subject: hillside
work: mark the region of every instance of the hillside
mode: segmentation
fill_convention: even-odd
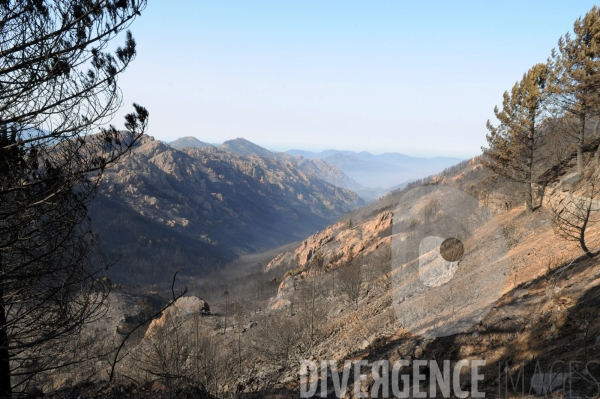
[[[317,159],[308,159],[301,156],[294,156],[284,153],[275,153],[275,158],[283,162],[291,162],[305,173],[314,175],[328,182],[337,186],[351,190],[358,193],[363,187],[350,177],[334,164],[319,158]]]
[[[146,136],[142,142],[125,161],[108,170],[105,181],[91,210],[95,231],[100,235],[103,249],[111,254],[120,249],[121,255],[119,266],[110,272],[112,278],[122,282],[161,282],[180,267],[189,276],[226,262],[241,254],[264,250],[303,238],[329,223],[362,203],[359,197],[351,191],[336,187],[314,176],[302,172],[291,162],[280,162],[273,158],[246,157],[222,151],[213,147],[176,149]]]
[[[447,360],[454,364],[460,360],[487,360],[479,371],[484,376],[477,389],[494,398],[523,366],[525,392],[541,393],[539,385],[532,384],[535,373],[548,372],[555,360],[584,362],[600,355],[600,259],[586,259],[576,243],[564,241],[554,233],[548,199],[572,188],[575,160],[569,157],[545,174],[546,194],[542,208],[528,215],[519,204],[508,204],[505,182],[497,182],[491,193],[487,181],[490,176],[477,158],[461,163],[426,181],[416,182],[373,203],[349,213],[345,218],[308,237],[295,246],[290,244],[282,250],[249,257],[216,278],[190,285],[190,293],[204,299],[210,291],[210,314],[197,315],[185,304],[202,303],[190,297],[165,313],[131,346],[117,371],[144,382],[143,375],[127,374],[152,346],[175,354],[168,364],[147,365],[174,374],[176,364],[186,359],[189,350],[208,356],[213,364],[189,378],[211,381],[211,392],[220,392],[218,396],[281,398],[299,396],[298,366],[301,360],[336,360],[340,368],[343,361],[416,360]],[[452,187],[468,193],[487,205],[502,232],[507,272],[492,288],[499,296],[480,320],[449,336],[425,337],[413,334],[402,323],[395,307],[403,299],[398,297],[397,270],[393,263],[392,239],[411,239],[394,228],[395,209],[401,199],[417,187]],[[486,233],[487,223],[478,223],[473,235],[464,238],[466,259],[474,254],[495,258],[493,247],[499,242],[497,235]],[[571,385],[578,395],[593,393],[594,385],[578,375],[600,377],[600,368],[594,362],[587,371],[576,365]],[[596,141],[587,147],[586,166],[579,183],[600,174]],[[120,309],[123,298],[116,296],[110,323],[133,319],[140,311],[139,304],[124,312]],[[470,390],[472,376],[464,369],[458,379],[461,389]],[[362,391],[370,391],[374,384],[368,368]],[[505,372],[498,373],[497,363],[509,364],[510,376]],[[328,397],[334,397],[332,375],[328,374]],[[417,389],[425,392],[430,384],[426,376]],[[349,285],[354,280],[357,297],[351,300]],[[356,382],[350,374],[347,392],[353,392]],[[108,367],[105,361],[93,365],[100,373]],[[600,236],[600,225],[595,225],[588,233]],[[521,391],[510,389],[508,397],[520,397]],[[443,207],[432,218],[444,217]],[[461,283],[466,293],[474,285]],[[134,384],[125,390],[145,389]],[[481,261],[460,264],[468,268]],[[101,329],[111,335],[112,326]],[[563,385],[559,384],[552,389],[560,391]],[[169,320],[176,324],[166,327]],[[569,396],[567,391],[557,393]]]
[[[594,363],[586,372],[581,365],[600,354],[600,259],[584,257],[577,243],[564,241],[554,233],[549,198],[571,190],[576,162],[571,156],[545,174],[546,193],[542,207],[532,214],[525,214],[522,206],[511,203],[507,209],[506,194],[500,191],[489,193],[486,184],[487,172],[476,158],[435,177],[426,183],[435,186],[460,188],[486,203],[501,227],[507,247],[508,274],[502,282],[499,298],[483,319],[463,332],[445,337],[427,338],[412,334],[400,322],[394,307],[398,286],[393,282],[397,269],[392,268],[391,249],[393,212],[400,199],[416,185],[389,195],[377,202],[348,215],[347,220],[330,226],[305,240],[294,250],[278,254],[264,269],[270,273],[279,270],[284,279],[269,303],[272,315],[295,311],[295,317],[302,318],[302,304],[315,281],[318,287],[313,308],[321,309],[317,342],[311,352],[316,361],[323,359],[374,361],[384,359],[392,360],[442,359],[451,361],[485,359],[487,364],[480,370],[485,378],[477,386],[489,396],[496,396],[510,378],[515,378],[520,364],[524,365],[524,391],[541,394],[541,386],[533,384],[535,374],[549,371],[555,361],[579,361],[570,383],[571,393],[560,383],[552,388],[565,397],[594,393],[597,386],[584,375],[600,376],[600,368]],[[346,268],[357,267],[363,277],[356,307],[349,303],[343,284]],[[598,140],[587,146],[585,172],[579,175],[579,184],[600,174],[600,162],[597,154]],[[293,367],[279,376],[276,388],[298,394],[298,383],[289,379],[298,371]],[[494,239],[491,235],[476,234],[476,250],[491,257]],[[250,390],[259,389],[276,397],[277,390],[265,388],[269,373],[265,370],[262,384],[250,382]],[[471,383],[469,373],[460,376],[461,388],[468,389]],[[510,375],[498,371],[498,362],[510,364]],[[369,393],[374,381],[369,375],[361,391]],[[315,256],[319,252],[323,258],[323,270],[316,267]],[[600,235],[600,224],[590,227],[589,236]],[[507,395],[520,397],[520,385]],[[426,378],[419,390],[427,391],[429,382]],[[352,391],[354,380],[350,378],[348,391]],[[333,389],[330,380],[328,392]]]
[[[318,316],[315,341],[310,353],[316,361],[329,359],[358,361],[436,359],[458,360],[486,359],[487,365],[481,369],[485,379],[479,383],[479,390],[486,392],[486,396],[496,396],[500,385],[504,396],[504,383],[515,377],[522,362],[525,373],[524,392],[541,393],[540,386],[532,386],[533,374],[549,371],[553,361],[584,361],[597,358],[600,353],[600,259],[586,259],[577,243],[564,241],[554,233],[548,198],[569,189],[574,182],[566,176],[572,176],[576,163],[572,156],[547,173],[545,205],[532,214],[525,214],[523,206],[507,202],[509,198],[499,182],[489,193],[488,174],[477,158],[454,167],[424,183],[457,188],[476,197],[490,209],[501,228],[507,247],[508,273],[500,288],[499,298],[483,319],[463,332],[446,337],[426,338],[409,333],[400,322],[394,307],[397,286],[393,282],[395,270],[391,266],[391,248],[393,211],[401,198],[418,184],[389,195],[375,203],[349,214],[346,221],[341,221],[306,239],[297,248],[281,253],[265,266],[265,273],[282,276],[280,286],[267,303],[268,314],[250,316],[258,326],[273,326],[272,318],[278,316],[297,327],[313,308]],[[252,369],[256,378],[241,377],[238,381],[249,392],[259,391],[266,397],[298,394],[297,366],[280,360],[278,364],[286,366],[275,372],[266,357],[255,354],[264,361]],[[349,302],[344,283],[349,267],[359,271],[361,278],[360,291],[356,306]],[[585,176],[597,176],[600,171],[597,141],[587,147]],[[492,255],[491,246],[497,238],[479,234],[475,236],[479,253]],[[573,377],[573,390],[579,394],[594,392],[596,385],[579,377]],[[258,340],[264,334],[278,343],[281,336],[256,328],[247,332],[246,340]],[[511,375],[498,373],[497,362],[509,362]],[[461,387],[469,389],[470,375],[465,373],[460,376]],[[370,391],[374,381],[369,374],[362,392]],[[592,364],[588,371],[600,377],[600,368]],[[596,224],[589,232],[591,236],[600,234],[600,226]],[[322,269],[315,260],[319,252],[322,257]],[[421,384],[421,391],[427,390],[429,381]],[[354,381],[351,376],[348,389],[351,393]],[[520,391],[509,391],[509,395],[520,396]],[[328,393],[334,389],[329,380]]]
[[[273,152],[243,138],[236,138],[225,142],[218,146],[219,150],[243,156],[273,157],[281,161],[294,163],[302,172],[314,175],[334,185],[354,191],[366,201],[372,201],[384,195],[390,190],[401,187],[411,181],[438,173],[445,168],[460,162],[458,158],[441,157],[427,158],[413,157],[398,153],[387,153],[375,155],[365,151],[361,152],[330,150],[315,152],[300,150],[290,150],[284,153],[280,152]],[[179,149],[187,147],[201,148],[210,145],[192,137],[183,137],[172,142],[168,145]]]
[[[567,242],[554,233],[550,199],[563,196],[572,188],[600,175],[600,161],[596,154],[599,142],[595,138],[586,147],[584,173],[575,174],[576,160],[570,154],[540,177],[541,208],[530,214],[525,213],[514,187],[509,182],[492,178],[477,158],[460,163],[427,180],[415,182],[382,198],[376,202],[346,214],[345,218],[285,249],[251,257],[203,281],[190,282],[190,293],[210,301],[211,313],[200,320],[178,310],[168,313],[180,321],[178,335],[193,337],[199,334],[221,352],[214,365],[228,370],[222,384],[215,390],[248,398],[257,396],[275,398],[299,395],[298,370],[300,359],[368,361],[405,359],[409,361],[439,359],[452,361],[485,359],[487,363],[480,370],[484,377],[477,387],[493,397],[509,378],[506,373],[498,376],[497,362],[509,363],[514,373],[522,362],[526,373],[525,392],[542,389],[531,382],[535,374],[548,371],[555,360],[582,362],[600,355],[600,260],[586,258],[576,242]],[[405,234],[396,218],[398,204],[406,195],[419,187],[446,187],[458,189],[477,199],[478,206],[489,209],[502,235],[490,232],[490,225],[459,212],[455,221],[476,222],[473,233],[463,238],[466,256],[461,260],[460,294],[470,295],[473,287],[498,294],[492,300],[481,301],[481,318],[449,336],[431,337],[410,333],[396,306],[407,299],[399,294],[398,274],[391,240],[410,241],[413,234]],[[413,215],[425,227],[425,217],[434,222],[448,216],[444,198],[427,217],[423,210],[431,203],[425,196],[415,209],[422,209]],[[477,265],[502,258],[506,263],[506,276],[477,275]],[[432,298],[417,308],[437,320],[440,302],[454,304],[457,297]],[[578,393],[590,393],[592,388],[583,379],[572,377]],[[132,359],[152,342],[150,338],[131,348]],[[471,376],[466,371],[459,376],[461,388],[469,389]],[[600,237],[600,225],[596,224],[588,231],[590,237]],[[372,375],[361,386],[365,392],[373,387]],[[600,377],[600,368],[591,364],[589,372]],[[183,346],[197,349],[197,341],[190,340]],[[347,384],[352,392],[355,381],[351,376]],[[423,392],[429,386],[426,379],[419,388]],[[120,370],[131,368],[132,364],[124,362]],[[327,391],[331,393],[333,386],[329,380]],[[473,284],[472,277],[484,284]],[[175,343],[164,342],[166,349]]]
[[[219,148],[221,150],[247,156],[254,154],[259,156],[270,157],[287,160],[296,164],[303,172],[314,174],[335,185],[355,191],[366,201],[371,201],[386,194],[391,189],[396,188],[411,181],[438,173],[444,169],[462,161],[458,158],[444,157],[423,158],[413,157],[398,153],[386,153],[375,155],[365,151],[361,152],[330,150],[315,152],[300,150],[290,150],[283,153],[272,152],[243,138],[237,138],[223,143]]]

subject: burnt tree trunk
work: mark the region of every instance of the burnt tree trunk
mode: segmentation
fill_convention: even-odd
[[[4,306],[0,305],[0,394],[0,398],[10,398],[12,395],[11,376],[10,369],[10,357],[8,347],[8,335],[6,329],[7,318],[6,317],[6,312]],[[0,290],[0,304],[3,302],[3,292]]]

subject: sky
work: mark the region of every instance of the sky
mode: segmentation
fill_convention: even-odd
[[[138,102],[150,111],[148,134],[159,140],[169,141],[188,135],[212,144],[241,136],[271,150],[301,149],[318,151],[330,148],[377,153],[398,152],[415,156],[450,156],[466,158],[479,154],[481,146],[486,144],[486,120],[494,120],[493,107],[501,103],[503,92],[511,88],[533,64],[546,61],[561,35],[572,29],[574,21],[592,8],[594,2],[581,0],[491,1],[260,1],[150,0],[146,9],[130,28],[137,42],[138,56],[119,80],[125,104],[112,122],[122,127],[123,115],[131,111],[131,103]]]

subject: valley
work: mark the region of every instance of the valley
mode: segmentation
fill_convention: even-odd
[[[525,388],[534,392],[533,375],[550,368],[554,360],[579,361],[599,355],[600,315],[597,311],[600,298],[600,275],[597,260],[583,257],[576,243],[565,242],[555,235],[547,203],[535,214],[525,214],[521,205],[506,209],[502,192],[485,193],[486,170],[475,157],[422,182],[389,194],[376,202],[348,213],[341,220],[298,242],[262,254],[246,255],[204,281],[176,283],[176,289],[186,285],[192,298],[201,298],[210,304],[210,314],[199,317],[183,302],[177,303],[156,322],[166,324],[159,342],[154,339],[154,327],[143,327],[147,331],[125,348],[128,354],[117,367],[118,372],[127,373],[147,350],[147,345],[156,345],[181,357],[191,350],[212,358],[213,368],[200,372],[209,388],[220,397],[255,397],[280,398],[297,396],[301,387],[298,376],[301,360],[343,359],[372,362],[383,359],[417,361],[443,358],[451,361],[485,359],[485,365],[480,371],[484,377],[476,389],[491,396],[504,391],[505,380],[515,376],[498,372],[498,364],[524,367]],[[485,200],[502,229],[508,245],[509,270],[499,300],[482,320],[461,333],[439,338],[424,338],[409,332],[400,323],[393,305],[398,287],[393,281],[396,270],[392,266],[393,212],[401,196],[423,183],[461,189]],[[575,165],[573,161],[563,163],[548,186],[548,198],[568,186],[561,179],[571,173]],[[117,290],[111,300],[111,308],[129,309],[120,319],[134,320],[142,314],[141,308],[124,304]],[[357,392],[371,392],[375,380],[370,374],[365,382],[348,379],[348,393],[352,398],[356,384],[360,384]],[[587,154],[587,174],[598,174],[600,170],[596,143]],[[221,355],[209,355],[208,347],[194,344],[197,334],[220,351]],[[188,340],[184,352],[169,338],[175,333]],[[177,374],[176,362],[157,367],[156,372]],[[138,302],[155,301],[157,293],[138,292]],[[587,392],[594,387],[577,380],[574,385],[579,392]],[[461,388],[469,390],[469,374],[460,374]],[[331,379],[323,392],[335,395]],[[484,235],[478,242],[484,248],[490,244]],[[419,389],[426,392],[430,380],[424,380]],[[151,390],[137,389],[138,395],[151,395]],[[589,232],[590,236],[600,235],[595,225]],[[159,296],[168,297],[169,290],[159,289]],[[360,276],[357,282],[347,270]],[[119,385],[107,385],[107,393],[112,389]],[[592,365],[591,374],[600,371]],[[143,376],[127,374],[137,380]],[[518,397],[518,390],[508,391]]]
[[[91,217],[104,249],[109,254],[119,254],[121,267],[108,274],[115,282],[151,284],[169,280],[175,270],[182,270],[182,276],[192,277],[223,265],[240,255],[263,251],[298,240],[318,230],[364,202],[353,192],[333,185],[301,170],[293,163],[269,157],[245,156],[211,147],[176,149],[145,136],[126,161],[109,170],[95,203],[91,210]]]

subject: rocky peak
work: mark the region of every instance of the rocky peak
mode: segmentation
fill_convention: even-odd
[[[256,155],[263,157],[272,157],[274,154],[270,151],[247,140],[243,138],[235,138],[237,139],[228,140],[219,146],[221,150],[245,156]]]

